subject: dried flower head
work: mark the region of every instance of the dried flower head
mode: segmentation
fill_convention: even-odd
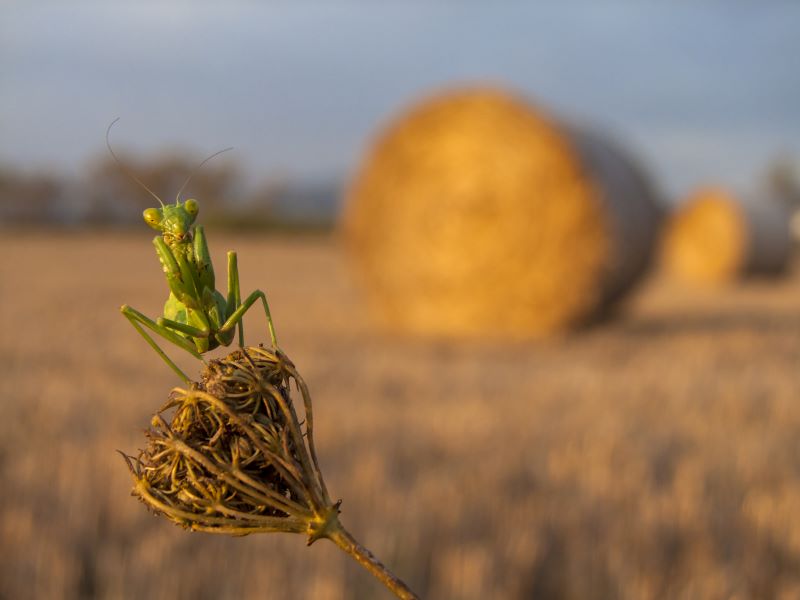
[[[236,351],[223,359],[211,361],[204,370],[201,382],[193,384],[190,389],[174,388],[168,401],[153,418],[146,447],[135,458],[124,455],[134,479],[133,494],[141,499],[151,510],[190,530],[237,535],[261,532],[306,533],[309,545],[320,538],[329,538],[364,566],[401,598],[416,598],[414,594],[341,526],[338,519],[340,502],[331,502],[319,466],[314,446],[312,405],[308,389],[292,362],[280,350],[249,346]],[[292,386],[303,398],[304,421],[299,420],[293,401]]]

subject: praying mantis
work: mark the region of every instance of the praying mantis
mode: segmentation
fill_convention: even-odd
[[[148,330],[202,360],[203,354],[218,347],[230,345],[235,340],[237,327],[239,347],[244,347],[243,316],[260,299],[266,316],[272,347],[278,348],[275,330],[265,293],[257,288],[242,303],[236,252],[227,252],[227,295],[223,296],[215,287],[215,274],[203,227],[194,223],[199,211],[199,204],[195,199],[180,200],[181,194],[191,179],[191,173],[178,192],[174,204],[166,204],[132,173],[127,170],[112,149],[109,140],[110,130],[119,118],[109,125],[106,134],[106,143],[111,154],[122,170],[159,202],[160,207],[146,209],[143,213],[144,222],[160,233],[152,240],[170,291],[161,316],[154,320],[125,303],[120,310],[123,315],[170,368],[188,384],[191,379],[172,361],[151,336]],[[212,155],[199,164],[199,168],[226,149]]]

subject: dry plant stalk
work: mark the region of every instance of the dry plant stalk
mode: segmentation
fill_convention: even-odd
[[[146,448],[136,457],[124,456],[135,482],[133,493],[153,511],[190,530],[235,535],[263,532],[285,532],[306,534],[309,545],[321,538],[329,539],[355,559],[400,598],[417,598],[414,593],[344,529],[338,518],[340,502],[331,502],[317,459],[313,437],[313,412],[308,388],[292,363],[281,351],[260,346],[239,349],[222,360],[210,361],[203,373],[201,382],[192,384],[190,389],[174,388],[168,401],[153,418]],[[305,420],[299,421],[292,398],[291,383],[303,398]],[[169,424],[162,414],[172,411]]]
[[[343,225],[352,255],[365,284],[365,289],[387,327],[425,335],[518,338],[547,335],[592,319],[631,286],[642,272],[649,257],[658,217],[651,192],[630,161],[603,139],[566,128],[545,113],[517,96],[492,88],[469,88],[450,91],[422,101],[389,125],[376,140],[351,184]]]
[[[675,213],[664,233],[661,251],[661,259],[667,271],[676,278],[689,283],[708,285],[726,284],[746,275],[779,273],[784,270],[790,257],[791,239],[788,215],[782,206],[766,201],[759,203],[747,203],[729,191],[719,187],[704,187],[693,192]]]

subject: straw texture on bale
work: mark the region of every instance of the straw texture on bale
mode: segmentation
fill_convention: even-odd
[[[349,190],[344,227],[351,252],[365,281],[365,288],[387,324],[396,329],[432,335],[522,337],[539,336],[577,325],[596,316],[627,291],[647,265],[659,213],[646,180],[627,158],[601,138],[560,125],[519,98],[502,91],[478,88],[452,91],[422,102],[389,126],[367,155]]]
[[[791,247],[791,237],[788,215],[780,204],[768,202],[745,202],[721,187],[707,187],[695,191],[674,214],[665,230],[661,253],[664,266],[671,275],[686,282],[711,285],[727,283],[744,276],[758,274],[775,274],[783,272],[788,263]]]

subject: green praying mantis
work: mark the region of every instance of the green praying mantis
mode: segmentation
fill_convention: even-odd
[[[119,118],[109,125],[106,134],[106,143],[111,154],[122,170],[159,202],[160,207],[146,209],[143,213],[144,222],[161,233],[152,240],[170,291],[162,316],[154,320],[126,304],[120,308],[123,315],[170,368],[188,384],[191,380],[167,355],[148,332],[154,333],[203,361],[203,354],[218,347],[231,345],[238,329],[238,345],[244,347],[243,316],[260,299],[265,313],[272,345],[277,348],[277,340],[268,302],[263,291],[256,289],[242,303],[236,252],[227,252],[227,295],[223,296],[215,287],[215,275],[203,226],[193,224],[199,212],[198,202],[192,198],[181,202],[181,194],[191,179],[191,173],[178,192],[174,204],[166,204],[123,165],[112,149],[109,139],[110,130]],[[201,162],[198,169],[211,159],[228,149],[216,153]]]

